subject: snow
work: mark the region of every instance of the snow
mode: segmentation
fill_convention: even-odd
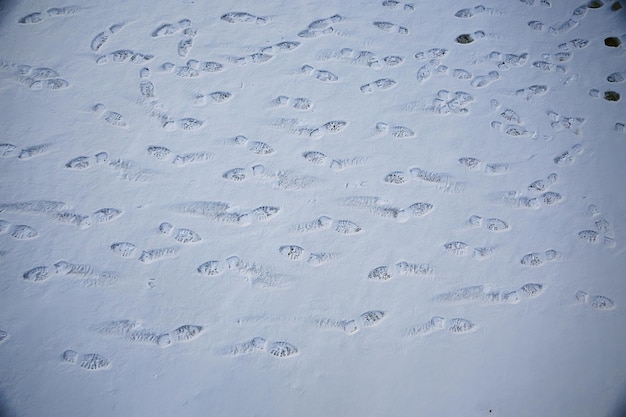
[[[184,2],[82,2],[77,6],[39,1],[3,3],[0,26],[0,301],[0,416],[81,415],[376,416],[407,415],[451,416],[623,415],[626,378],[624,318],[624,266],[626,114],[623,97],[625,16],[619,2],[521,1],[405,3],[393,0],[358,2]]]

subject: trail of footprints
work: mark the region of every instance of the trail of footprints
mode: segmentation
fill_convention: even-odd
[[[455,55],[443,44],[413,53],[414,62],[399,54],[347,47],[316,50],[317,62],[334,61],[333,69],[348,65],[382,73],[365,77],[353,91],[367,101],[392,94],[401,85],[393,70],[402,64],[414,72],[414,88],[426,85],[432,77],[450,78],[455,86],[463,82],[472,93],[458,89],[439,89],[428,103],[411,102],[403,110],[409,112],[417,110],[436,115],[467,116],[487,91],[501,93],[513,99],[539,103],[551,88],[541,80],[552,73],[563,75],[569,73],[568,65],[591,41],[570,34],[567,42],[561,36],[575,31],[589,10],[603,6],[599,1],[576,7],[559,21],[547,23],[531,19],[527,27],[539,36],[554,36],[553,48],[537,54],[526,49],[493,51],[484,56],[472,56],[466,66],[448,63]],[[313,44],[323,37],[338,39],[351,36],[337,29],[350,18],[337,14],[312,20],[304,29],[283,40],[237,54],[202,60],[189,57],[200,52],[196,38],[199,32],[189,18],[163,23],[146,32],[154,42],[171,42],[179,63],[161,60],[144,48],[106,50],[113,36],[119,37],[127,22],[115,23],[90,38],[89,46],[97,64],[132,64],[140,66],[138,88],[139,102],[166,132],[200,130],[208,121],[173,114],[159,96],[158,79],[172,76],[185,80],[216,77],[233,66],[271,64],[279,55],[298,50],[304,42]],[[504,208],[539,209],[560,204],[565,198],[551,187],[566,179],[566,168],[574,166],[583,151],[582,144],[573,144],[552,158],[554,165],[528,183],[525,189],[490,193],[486,201]],[[100,336],[165,348],[172,344],[193,341],[207,330],[202,325],[184,324],[172,330],[145,327],[138,321],[126,319],[99,323],[91,329]],[[177,215],[199,217],[214,222],[244,227],[273,220],[283,209],[276,205],[265,205],[254,208],[231,207],[226,201],[198,201],[181,202],[168,208]],[[129,241],[116,241],[109,246],[112,255],[149,264],[165,260],[174,260],[185,246],[205,243],[196,231],[161,221],[156,232],[169,242],[155,248],[141,248]],[[123,210],[107,207],[89,214],[80,214],[61,201],[37,200],[0,204],[0,213],[42,215],[55,222],[83,229],[121,217]],[[259,288],[283,288],[294,279],[270,267],[235,255],[203,261],[194,270],[200,277],[216,277],[226,273],[240,277]],[[495,304],[517,304],[544,294],[546,284],[528,283],[517,289],[495,289],[487,285],[474,285],[436,294],[430,299],[435,306],[458,303]],[[282,191],[301,191],[319,184],[321,179],[286,170],[271,170],[267,164],[254,163],[224,170],[221,180],[234,183],[255,179]],[[35,266],[22,274],[25,281],[39,283],[54,277],[68,277],[88,286],[110,285],[119,279],[118,274],[92,265],[60,260],[54,264]],[[364,211],[375,217],[403,222],[431,214],[436,204],[422,200],[401,208],[385,199],[370,195],[356,195],[338,200],[346,208]],[[446,172],[412,166],[379,174],[383,183],[399,187],[411,181],[449,193],[463,193],[466,185]],[[148,181],[157,177],[159,172],[139,167],[133,160],[110,158],[107,151],[90,155],[82,154],[67,161],[63,168],[73,172],[104,165],[127,181]],[[318,141],[332,135],[350,133],[350,121],[339,117],[321,124],[310,117],[295,118],[284,115],[269,124],[291,136]],[[56,69],[0,61],[0,70],[30,90],[63,90],[71,86]],[[496,115],[490,126],[497,132],[517,140],[538,138],[539,128],[526,125],[517,106],[502,106],[495,97],[489,103]],[[399,260],[393,265],[378,265],[365,274],[367,281],[383,283],[401,277],[423,278],[430,284],[438,269],[431,263]],[[260,351],[278,359],[300,356],[300,349],[286,341],[256,337],[222,348],[219,353],[233,358]],[[386,0],[378,4],[388,16],[371,22],[370,33],[401,40],[415,31],[398,23],[404,14],[415,12],[415,4]],[[215,162],[221,155],[209,150],[175,149],[169,145],[150,145],[145,149],[150,158],[179,167]],[[351,318],[307,318],[318,329],[339,331],[349,335],[381,324],[389,314],[384,310],[370,310]],[[348,219],[323,215],[292,225],[294,235],[327,231],[342,235],[363,235],[366,227]],[[468,318],[435,316],[404,331],[406,336],[424,336],[443,330],[452,334],[472,333],[480,327]],[[321,251],[291,243],[274,248],[284,261],[316,267],[343,260],[340,252]],[[615,235],[611,225],[592,204],[588,211],[591,217],[588,227],[573,233],[581,243],[615,248]],[[285,91],[266,102],[273,112],[295,112],[308,117],[324,106],[314,95],[307,97]],[[300,153],[303,162],[337,171],[366,166],[369,155],[337,157],[315,149]],[[276,17],[235,10],[214,18],[222,23],[253,32],[274,23]],[[418,125],[409,127],[387,120],[375,122],[372,136],[382,140],[402,141],[423,136]],[[224,139],[221,143],[264,158],[280,152],[277,141],[251,140],[242,134]],[[586,118],[579,115],[563,115],[551,109],[544,111],[553,133],[582,136]],[[497,246],[473,246],[469,240],[450,240],[438,247],[452,258],[470,255],[485,260],[499,251]],[[517,162],[487,162],[475,156],[461,156],[455,161],[467,170],[488,175],[508,174]],[[61,354],[63,361],[86,370],[110,369],[111,361],[99,353],[80,353],[70,349]],[[507,234],[512,228],[504,212],[501,218],[473,214],[463,221],[467,228]],[[240,98],[231,91],[217,89],[191,92],[189,103],[196,107],[223,105]],[[7,142],[0,144],[0,157],[27,160],[47,154],[54,144],[42,143],[22,148]],[[340,73],[305,62],[293,73],[330,86],[344,81]],[[18,19],[18,24],[29,25],[82,13],[81,7],[67,6],[31,13]],[[519,257],[520,268],[534,268],[567,258],[556,249],[536,249]],[[89,108],[95,121],[126,130],[131,124],[122,112],[98,103]],[[535,74],[537,83],[506,92],[493,89],[492,84],[523,69]],[[40,232],[27,225],[0,219],[0,232],[20,241],[38,238]],[[471,20],[503,15],[503,11],[476,4],[457,9],[450,17]],[[581,290],[574,295],[575,302],[599,311],[616,309],[615,301],[603,295],[590,295]],[[486,43],[499,35],[475,29],[447,41],[461,48],[478,41]],[[626,80],[626,73],[618,67],[605,77],[605,82],[617,86]],[[588,96],[619,101],[618,91],[591,89]],[[548,0],[519,0],[524,6],[552,7]],[[619,46],[619,38],[606,38],[605,46]],[[625,133],[624,122],[615,122],[614,131]],[[565,85],[578,79],[578,73],[561,82]],[[0,330],[0,344],[8,338],[8,333]],[[481,71],[469,65],[481,65]]]

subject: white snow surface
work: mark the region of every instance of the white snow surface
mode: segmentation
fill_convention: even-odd
[[[623,416],[626,412],[625,224],[626,132],[625,82],[626,3],[606,0],[583,3],[568,0],[452,1],[296,1],[81,1],[73,5],[36,0],[3,2],[0,21],[0,416],[518,416]]]

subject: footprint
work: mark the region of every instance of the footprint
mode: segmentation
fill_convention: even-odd
[[[315,69],[309,65],[303,65],[300,69],[300,74],[312,76],[318,80],[325,83],[331,83],[339,81],[339,77],[335,74],[329,71],[325,70]]]
[[[346,20],[340,15],[336,14],[327,18],[318,19],[313,21],[308,25],[308,29],[317,30],[324,29],[330,27],[333,23],[337,23]]]
[[[414,4],[407,3],[403,3],[395,0],[385,0],[382,2],[382,6],[393,10],[402,10],[406,12],[413,12],[415,9]]]
[[[139,343],[155,345],[161,348],[168,347],[175,343],[188,342],[197,339],[204,331],[204,327],[199,325],[185,324],[178,327],[170,331],[164,332],[156,331],[142,327],[141,322],[126,319],[104,322],[93,326],[92,329],[98,333],[107,336],[114,336],[119,337],[133,343]]]
[[[577,27],[580,22],[585,16],[588,10],[587,5],[582,5],[574,9],[570,18],[562,22],[549,27],[549,32],[554,35],[560,35],[568,32],[572,30]]]
[[[529,101],[537,97],[542,96],[546,94],[548,90],[548,86],[539,84],[535,84],[523,89],[516,90],[514,95],[523,97]]]
[[[171,207],[172,210],[179,213],[194,216],[199,216],[215,222],[230,224],[234,224],[242,226],[246,226],[250,224],[249,214],[229,211],[230,207],[228,203],[216,201],[190,201],[176,204]]]
[[[245,23],[251,23],[259,25],[264,25],[268,22],[268,17],[264,17],[256,16],[246,12],[239,12],[233,11],[222,15],[220,18],[221,20],[232,24]]]
[[[242,135],[235,136],[237,137],[230,138],[225,141],[225,144],[232,146],[246,146],[247,150],[257,155],[265,156],[274,154],[275,152],[274,148],[266,142],[260,141],[249,141],[248,138]],[[262,169],[260,164],[258,169]]]
[[[534,181],[530,183],[528,187],[527,187],[529,191],[543,192],[548,190],[552,185],[558,182],[559,175],[555,173],[552,173],[547,176],[543,178]]]
[[[403,35],[409,35],[409,29],[405,27],[386,21],[376,21],[372,23],[377,29],[385,32],[392,33],[397,33]]]
[[[90,216],[86,215],[79,214],[72,211],[61,211],[52,216],[52,220],[62,224],[71,225],[76,227],[82,230],[89,228],[93,225],[93,220]]]
[[[165,333],[159,336],[157,344],[160,347],[165,347],[169,346],[174,343],[189,342],[194,340],[202,334],[204,330],[203,326],[187,324],[180,326],[168,333]]]
[[[9,335],[6,331],[0,330],[0,344],[1,344],[6,340],[8,339]]]
[[[454,193],[458,193],[463,191],[465,187],[464,183],[454,181],[447,173],[431,171],[427,171],[420,168],[415,167],[408,170],[412,178],[424,182],[434,184],[438,191]]]
[[[50,269],[46,266],[37,266],[27,271],[23,274],[23,278],[28,281],[35,282],[39,282],[47,280],[51,275]]]
[[[368,50],[360,50],[356,51],[351,48],[343,48],[339,50],[332,49],[323,51],[318,54],[319,58],[317,59],[324,61],[333,59],[347,62],[353,65],[362,66],[374,69],[379,69],[386,65],[392,67],[400,64],[403,62],[403,58],[399,56],[387,56],[381,59],[378,55]]]
[[[367,94],[371,93],[375,91],[381,91],[388,90],[396,86],[397,82],[390,78],[382,78],[360,86],[360,91]]]
[[[106,122],[112,126],[125,129],[129,127],[122,114],[118,113],[114,111],[108,111],[102,102],[94,105],[91,111],[96,114],[97,117],[102,119]]]
[[[349,125],[348,121],[342,120],[331,120],[318,127],[314,127],[309,125],[305,125],[298,119],[293,118],[289,119],[281,118],[274,122],[273,126],[289,130],[290,133],[299,136],[307,137],[315,140],[319,140],[327,134],[336,134],[341,132]]]
[[[298,37],[310,39],[317,38],[321,36],[328,35],[334,33],[334,29],[332,26],[324,29],[315,30],[311,29],[306,29],[298,33]]]
[[[283,41],[273,45],[261,49],[261,53],[264,54],[273,55],[279,53],[285,53],[293,51],[301,45],[301,42],[295,41]]]
[[[625,81],[626,79],[626,71],[622,71],[624,72],[615,72],[607,76],[607,81],[611,83],[621,83]]]
[[[40,235],[35,229],[30,226],[26,225],[15,225],[10,229],[9,234],[10,235],[17,240],[30,240],[34,239]]]
[[[530,267],[538,267],[543,265],[546,263],[562,259],[562,254],[555,250],[551,249],[542,253],[538,252],[533,252],[525,255],[521,258],[520,262],[523,266]]]
[[[456,256],[465,256],[469,254],[471,249],[473,257],[479,260],[483,260],[492,257],[497,252],[497,248],[492,246],[482,247],[477,247],[470,249],[469,245],[464,242],[460,241],[452,241],[454,242],[449,242],[443,245],[445,250],[450,254]]]
[[[268,354],[277,358],[284,358],[291,357],[298,354],[298,349],[293,345],[287,342],[281,341],[270,342],[266,347],[266,350]]]
[[[449,69],[446,65],[441,65],[439,59],[431,59],[430,61],[419,68],[416,73],[416,78],[419,83],[423,82],[429,79],[433,75],[447,74]]]
[[[526,129],[522,126],[517,124],[511,124],[505,125],[498,121],[491,121],[491,127],[498,130],[507,135],[513,137],[518,138],[518,137],[535,139],[538,133]]]
[[[542,284],[534,283],[528,283],[524,285],[520,288],[520,290],[521,294],[528,298],[533,298],[537,297],[543,293],[544,291],[544,287]]]
[[[110,247],[114,254],[123,258],[130,258],[134,257],[136,250],[136,245],[130,242],[116,242],[118,243],[113,243]]]
[[[0,146],[0,156],[1,158],[5,158],[11,156],[16,147],[15,145],[8,143],[1,143]]]
[[[496,14],[495,10],[486,8],[482,5],[478,5],[471,8],[466,8],[458,10],[455,14],[455,17],[465,19],[471,18],[477,15],[485,13],[492,14]]]
[[[446,251],[451,254],[457,256],[464,256],[468,254],[469,252],[469,245],[464,242],[460,241],[452,241],[454,242],[450,242],[443,245]]]
[[[554,64],[550,62],[543,60],[539,60],[541,61],[534,61],[532,64],[533,67],[542,70],[546,72],[557,72],[563,74],[565,74],[567,71],[565,67],[561,65]]]
[[[170,36],[183,31],[186,29],[191,28],[192,22],[188,19],[183,19],[178,22],[173,24],[167,23],[161,25],[152,32],[151,37],[159,37]]]
[[[489,231],[498,232],[510,230],[509,224],[503,220],[498,218],[490,218],[484,219],[480,216],[477,215],[473,215],[468,219],[467,224],[472,227],[481,227]]]
[[[40,22],[44,20],[48,17],[47,14],[40,12],[34,12],[29,14],[18,19],[18,23],[23,24],[35,24]]]
[[[482,31],[477,31],[472,34],[466,33],[458,35],[455,39],[456,43],[463,44],[468,44],[474,42],[475,40],[485,38],[486,34]]]
[[[106,30],[99,33],[91,40],[90,46],[92,51],[97,52],[107,43],[111,35],[115,34],[121,30],[125,25],[125,23],[121,23],[119,24],[115,24],[111,26]]]
[[[302,155],[306,160],[315,165],[327,165],[336,171],[341,171],[348,168],[353,167],[357,167],[364,164],[369,160],[365,157],[357,157],[334,159],[328,165],[327,162],[328,156],[322,152],[316,151],[305,151]]]
[[[0,220],[0,234],[3,234],[7,232],[11,226],[10,222],[9,222],[5,220]]]
[[[448,332],[455,334],[463,334],[475,331],[477,327],[474,323],[466,319],[462,318],[451,318],[448,323]]]
[[[213,160],[214,156],[212,153],[205,151],[198,151],[196,152],[191,152],[187,153],[179,154],[173,157],[172,162],[175,166],[179,167],[183,167],[190,164],[195,164]]]
[[[354,196],[342,200],[342,202],[345,206],[368,210],[370,213],[379,217],[395,219],[401,222],[408,220],[409,215],[413,214],[411,209],[405,211],[403,209],[389,205],[388,202],[377,197],[359,196]]]
[[[440,330],[444,329],[445,325],[445,318],[438,316],[434,316],[429,320],[409,329],[404,333],[408,336],[425,336],[433,333]]]
[[[286,96],[278,96],[269,103],[274,107],[280,107],[289,105],[293,108],[300,111],[305,111],[310,110],[314,107],[314,103],[311,99],[304,97],[300,97],[290,98]]]
[[[586,292],[582,291],[578,291],[575,295],[576,301],[580,303],[589,304],[593,308],[597,310],[613,310],[615,307],[614,301],[609,298],[601,295],[595,295],[589,296]]]
[[[384,122],[377,122],[375,128],[376,134],[388,134],[394,138],[399,139],[404,139],[411,138],[415,137],[415,131],[405,126],[399,125],[395,125],[389,126],[389,124]]]
[[[168,158],[169,158],[172,153],[172,152],[169,148],[162,146],[156,146],[152,145],[154,146],[149,146],[147,149],[148,154],[153,157],[159,160],[164,160]]]
[[[577,233],[578,238],[583,241],[590,244],[597,244],[602,242],[604,246],[611,247],[615,246],[614,240],[612,237],[604,236],[597,232],[593,230],[583,230]]]
[[[211,277],[219,275],[223,272],[223,268],[222,263],[218,260],[212,260],[203,263],[197,267],[197,272],[201,275]]]
[[[53,214],[57,212],[68,208],[66,203],[48,200],[32,200],[30,201],[12,203],[0,204],[0,213],[5,212],[40,214]]]
[[[338,330],[343,332],[349,335],[353,334],[359,331],[359,328],[355,320],[350,319],[346,320],[337,320],[325,318],[316,320],[316,326],[321,329]]]
[[[586,39],[576,38],[567,42],[559,44],[558,46],[559,50],[568,52],[572,50],[573,49],[582,49],[586,48],[589,44],[589,40]]]
[[[66,350],[62,355],[63,361],[70,363],[75,364],[86,370],[95,371],[100,370],[104,370],[110,368],[110,364],[109,360],[100,354],[94,353],[80,354],[73,350]]]
[[[233,94],[229,92],[223,91],[215,91],[204,95],[200,94],[196,95],[195,99],[195,103],[202,102],[203,99],[205,102],[210,100],[212,103],[217,104],[225,103],[229,101],[233,98]]]
[[[398,275],[403,276],[426,277],[430,277],[434,276],[434,269],[430,264],[422,263],[411,263],[404,261],[398,261],[393,267],[383,266],[376,267],[368,273],[368,279],[373,281],[382,282],[387,281]]]
[[[379,325],[385,318],[387,314],[383,311],[377,310],[373,310],[362,313],[359,317],[364,328],[365,327],[371,327]]]
[[[549,0],[540,0],[539,4],[543,7],[550,8],[551,6],[551,4]],[[535,0],[519,0],[523,3],[529,6],[533,6],[535,4]]]
[[[352,221],[348,220],[336,220],[334,229],[337,233],[345,235],[351,235],[356,234],[362,231],[362,229],[359,225]]]
[[[143,65],[148,63],[153,60],[156,56],[149,54],[147,54],[126,49],[122,49],[103,55],[101,55],[96,58],[96,64],[100,65],[110,63],[129,63],[137,65]]]
[[[423,202],[416,202],[407,207],[406,211],[415,217],[421,217],[425,216],[433,211],[434,207],[431,203]]]
[[[51,145],[49,144],[39,144],[41,145],[36,145],[25,148],[23,148],[18,156],[18,159],[23,160],[28,160],[34,157],[46,154],[50,151]]]
[[[223,353],[228,356],[240,356],[249,354],[253,352],[264,351],[266,347],[267,343],[266,339],[259,337],[254,337],[253,339],[240,343],[231,346],[223,350]]]
[[[558,165],[570,165],[574,163],[577,155],[583,154],[583,147],[579,144],[574,145],[568,150],[564,152],[553,158],[554,163]]]
[[[73,278],[78,278],[82,284],[89,286],[96,286],[109,285],[118,279],[117,274],[109,271],[99,272],[93,265],[85,264],[75,264],[62,260],[57,262],[53,265],[55,275],[66,276]]]
[[[296,357],[299,353],[298,349],[290,343],[283,341],[266,342],[268,341],[261,337],[255,337],[248,341],[233,345],[223,350],[222,353],[228,356],[240,356],[262,351],[267,353],[271,356],[278,358]]]
[[[128,181],[135,182],[148,182],[158,175],[160,174],[156,171],[141,168],[136,166],[135,162],[121,159],[109,161],[108,166],[112,171],[117,173],[118,178]]]
[[[79,13],[82,9],[76,6],[68,6],[66,7],[56,7],[48,9],[46,12],[34,12],[22,17],[18,19],[18,23],[23,24],[35,24],[40,22],[50,17],[57,17],[71,15]]]
[[[446,326],[446,321],[443,317],[435,316],[428,321],[420,324],[409,329],[405,332],[405,336],[425,336],[444,329]],[[462,334],[475,331],[478,327],[472,322],[463,318],[453,318],[448,320],[447,325],[447,329],[450,333],[457,334]]]
[[[486,87],[501,77],[497,71],[492,71],[485,75],[479,76],[475,76],[470,83],[472,87],[477,88],[482,88]]]
[[[285,245],[278,248],[278,250],[281,255],[292,261],[301,261],[305,259],[308,264],[312,266],[320,266],[340,258],[341,254],[336,252],[310,252],[306,251],[301,247],[297,245]]]
[[[327,18],[317,19],[310,23],[306,29],[298,33],[298,36],[302,38],[308,38],[310,39],[334,33],[333,23],[337,23],[341,22],[345,19],[340,15],[336,14]]]
[[[182,58],[186,58],[189,54],[191,51],[193,47],[193,37],[187,37],[178,42],[177,51],[178,55]]]
[[[259,53],[255,53],[241,57],[235,56],[223,56],[227,61],[233,64],[242,66],[249,64],[262,64],[272,60],[275,56],[265,53],[257,52]]]
[[[257,263],[252,263],[242,259],[238,256],[231,256],[225,260],[228,270],[234,271],[243,275],[253,286],[257,286],[263,288],[281,288],[286,286],[290,280],[290,278],[274,271],[273,269]]]
[[[516,191],[506,191],[504,192],[494,193],[489,196],[492,203],[514,208],[538,209],[544,206],[554,205],[560,203],[563,199],[560,193],[549,191],[544,193],[537,197],[528,197]]]
[[[301,233],[326,230],[330,228],[333,222],[332,218],[325,216],[321,216],[313,220],[302,223],[297,224],[294,229],[298,232]]]
[[[517,68],[521,67],[525,65],[528,59],[528,53],[525,52],[518,55],[518,54],[509,53],[505,54],[496,53],[495,58],[493,55],[489,58],[498,60],[498,68],[503,71],[506,71],[512,68]]]
[[[89,168],[97,164],[108,162],[108,152],[100,152],[93,156],[79,156],[72,159],[65,164],[65,167],[72,170],[84,170]]]
[[[190,229],[182,228],[178,229],[175,229],[173,233],[173,238],[178,242],[184,244],[192,243],[196,243],[202,241],[202,239],[197,233]]]
[[[467,70],[460,68],[456,68],[458,69],[453,69],[452,74],[453,77],[457,79],[463,80],[467,80],[472,79],[473,76],[472,73]]]
[[[506,163],[495,162],[489,163],[483,163],[480,159],[472,157],[462,157],[458,159],[459,164],[464,165],[468,170],[473,171],[480,171],[486,174],[491,175],[500,175],[509,172],[510,168],[510,164]]]
[[[467,303],[474,302],[482,304],[517,304],[520,300],[517,290],[492,290],[481,285],[460,288],[455,290],[440,294],[434,297],[433,300],[437,302],[452,303]]]
[[[160,260],[169,259],[177,257],[180,249],[181,248],[173,246],[174,247],[167,247],[159,248],[144,250],[140,256],[139,261],[145,264],[149,264]]]
[[[123,212],[121,209],[108,207],[97,210],[90,217],[96,221],[94,222],[101,224],[108,223],[117,219],[122,216]]]

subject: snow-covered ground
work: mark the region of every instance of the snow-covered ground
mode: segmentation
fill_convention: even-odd
[[[454,1],[233,1],[78,2],[77,6],[35,0],[3,3],[0,19],[0,410],[1,416],[520,416],[619,416],[625,413],[626,380],[625,249],[626,108],[624,104],[626,4],[615,1],[518,0],[477,3]]]

